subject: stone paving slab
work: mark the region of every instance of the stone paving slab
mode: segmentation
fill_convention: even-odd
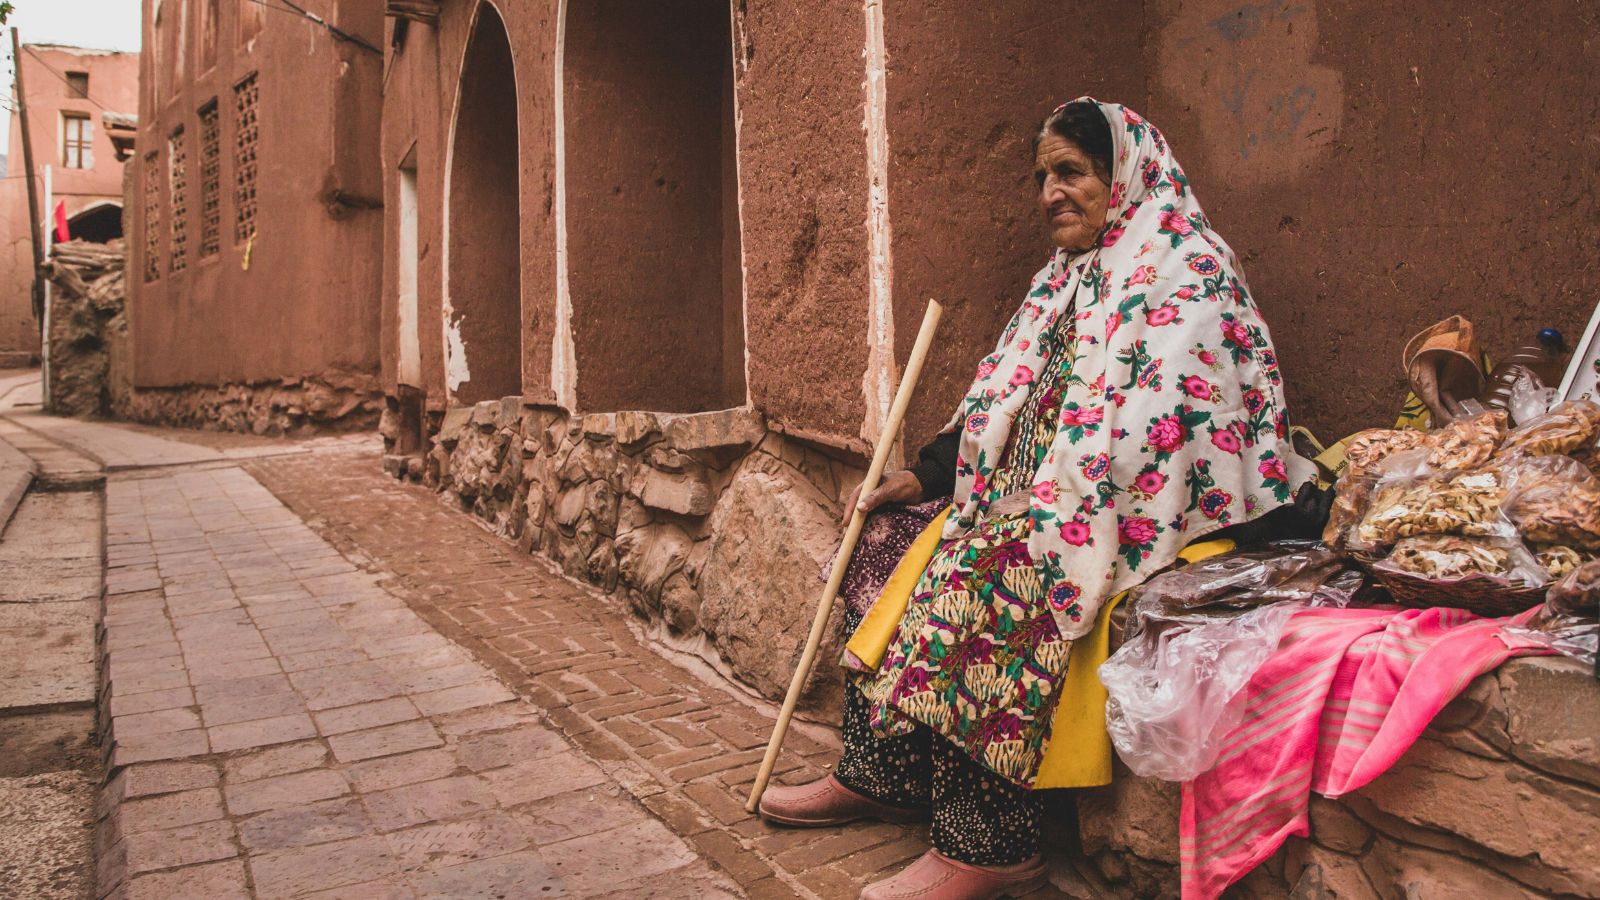
[[[232,466],[161,469],[110,478],[106,486],[107,582],[101,711],[109,772],[96,829],[99,895],[125,898],[199,896],[473,897],[738,896],[738,888],[548,722],[542,714],[320,537],[245,472]]]
[[[0,712],[9,713],[70,705],[92,706],[95,698],[95,627],[100,607],[101,565],[100,500],[93,492],[31,493],[24,499],[8,527],[0,535]]]
[[[249,470],[347,556],[360,561],[417,614],[478,655],[595,761],[583,780],[610,776],[651,809],[673,833],[685,837],[700,856],[715,861],[751,897],[855,898],[863,885],[897,872],[929,847],[926,826],[871,824],[819,829],[788,829],[769,825],[743,809],[776,710],[742,695],[735,685],[713,683],[660,657],[628,627],[629,614],[619,605],[490,534],[473,518],[440,502],[431,492],[384,477],[375,458],[353,453],[320,452],[312,456],[251,462]],[[840,743],[832,730],[798,722],[788,737],[775,777],[780,784],[819,778],[837,758]],[[1067,853],[1052,854],[1052,882],[1030,897],[1097,897]],[[549,795],[531,773],[515,783],[519,797]]]

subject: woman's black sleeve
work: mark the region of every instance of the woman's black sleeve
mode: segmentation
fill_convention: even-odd
[[[955,483],[960,433],[953,431],[936,437],[919,451],[919,463],[910,469],[922,487],[924,501],[953,494]]]

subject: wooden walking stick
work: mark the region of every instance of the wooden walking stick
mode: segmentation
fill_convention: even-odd
[[[815,660],[832,608],[864,523],[865,515],[857,508],[852,514],[825,588],[820,598],[805,647],[788,689],[747,804],[747,811],[754,813],[767,786],[798,701]],[[864,497],[877,487],[924,363],[942,313],[942,305],[930,299],[900,384],[879,437],[870,466],[860,490],[860,497]]]

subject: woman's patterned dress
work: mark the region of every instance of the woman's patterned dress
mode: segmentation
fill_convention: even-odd
[[[857,685],[872,705],[872,727],[886,734],[906,734],[918,723],[926,725],[995,773],[1024,788],[1033,785],[1048,737],[1059,684],[1066,668],[1070,643],[1062,639],[1044,597],[1043,584],[1028,552],[1029,518],[1025,504],[1017,513],[984,519],[968,535],[942,543],[915,588],[898,629],[877,672],[859,677]],[[990,501],[1027,488],[1055,437],[1071,356],[1056,347],[1021,412],[1002,465],[989,486]]]

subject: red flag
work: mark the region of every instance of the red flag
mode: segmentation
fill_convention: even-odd
[[[56,237],[57,242],[66,242],[71,239],[68,227],[68,221],[65,209],[64,200],[57,203],[54,212],[54,217]]]

